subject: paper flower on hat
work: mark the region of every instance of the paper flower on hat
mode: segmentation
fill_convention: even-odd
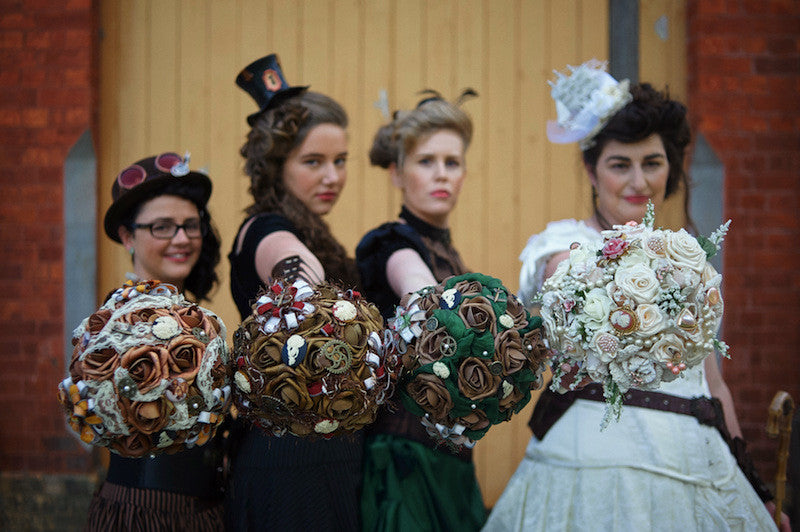
[[[68,377],[59,384],[59,399],[66,412],[68,422],[84,442],[109,448],[122,456],[135,457],[165,452],[170,453],[206,443],[223,419],[229,403],[231,370],[224,323],[210,311],[186,301],[174,286],[156,281],[146,281],[135,284],[129,281],[112,295],[99,310],[84,320],[73,332],[73,351]]]
[[[723,302],[720,291],[722,278],[707,260],[717,252],[729,224],[724,225],[708,238],[692,236],[683,229],[675,232],[653,227],[653,208],[651,203],[643,222],[619,225],[602,233],[603,241],[600,247],[576,246],[543,285],[541,295],[541,313],[549,342],[554,351],[552,362],[554,374],[552,389],[563,392],[574,387],[585,378],[603,384],[608,405],[602,426],[620,415],[624,393],[630,388],[655,390],[664,382],[678,378],[685,369],[698,365],[716,348],[726,355],[727,346],[715,338],[723,313]]]
[[[449,278],[442,283],[405,296],[390,324],[398,336],[398,349],[401,355],[402,372],[399,377],[398,392],[405,407],[419,417],[433,439],[450,444],[471,446],[488,431],[491,425],[508,420],[528,403],[531,389],[540,386],[547,353],[544,345],[540,317],[531,317],[517,298],[506,289],[498,279],[479,274],[467,274]]]
[[[393,364],[387,364],[386,346],[391,344],[391,335],[385,335],[383,319],[375,306],[361,298],[360,293],[326,284],[312,286],[301,279],[291,284],[277,281],[260,295],[248,316],[234,334],[235,379],[234,400],[239,412],[255,424],[277,436],[287,433],[305,437],[329,437],[357,430],[374,421],[378,406],[384,402],[392,384]]]
[[[549,140],[555,143],[563,143],[580,142],[581,149],[585,150],[593,146],[593,138],[605,125],[610,118],[632,100],[628,80],[618,81],[605,71],[606,64],[595,60],[591,60],[577,67],[568,66],[569,75],[556,71],[557,80],[549,82],[552,88],[551,95],[555,102],[557,114],[557,121],[548,121],[547,132]]]

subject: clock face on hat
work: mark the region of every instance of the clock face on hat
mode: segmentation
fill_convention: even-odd
[[[267,89],[274,92],[281,88],[282,85],[280,77],[276,71],[271,69],[266,69],[263,74],[263,80]]]

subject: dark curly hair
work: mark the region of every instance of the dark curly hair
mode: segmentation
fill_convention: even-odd
[[[283,166],[290,152],[301,144],[313,128],[322,124],[333,124],[346,129],[348,122],[346,112],[338,103],[329,97],[319,93],[308,91],[286,99],[275,107],[259,115],[255,121],[240,152],[245,159],[245,172],[250,178],[250,192],[255,202],[245,210],[251,216],[264,212],[280,214],[292,222],[302,241],[324,266],[328,280],[358,285],[358,276],[354,261],[347,254],[344,248],[333,236],[328,226],[321,217],[307,208],[303,202],[288,191],[283,181]]]
[[[670,98],[668,93],[658,91],[650,83],[641,83],[630,88],[633,100],[614,115],[593,139],[594,143],[591,147],[583,151],[583,161],[594,171],[603,148],[609,141],[614,140],[624,143],[634,143],[645,139],[656,132],[662,140],[670,167],[665,192],[665,199],[670,197],[683,186],[685,191],[684,204],[684,212],[687,221],[691,226],[691,220],[688,213],[689,197],[689,178],[684,168],[686,148],[691,140],[691,134],[686,107],[681,103]]]
[[[200,216],[201,222],[207,229],[203,237],[200,256],[184,282],[184,290],[190,292],[195,302],[199,302],[210,299],[209,294],[218,282],[216,267],[220,260],[220,238],[217,230],[206,207],[196,202],[197,193],[190,184],[178,182],[171,182],[143,196],[122,219],[121,225],[133,233],[133,225],[143,205],[148,201],[156,197],[167,195],[177,196],[192,201],[196,206]]]

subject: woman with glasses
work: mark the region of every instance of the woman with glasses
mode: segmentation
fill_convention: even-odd
[[[214,270],[220,258],[220,242],[206,207],[213,186],[207,175],[189,170],[188,160],[175,153],[165,153],[138,161],[118,174],[112,187],[113,202],[106,213],[104,221],[105,232],[111,239],[124,245],[131,256],[133,271],[127,275],[135,280],[155,279],[172,284],[196,303],[205,299],[218,280]],[[89,509],[87,530],[156,530],[160,531],[189,530],[221,530],[223,526],[221,484],[217,471],[222,458],[217,439],[213,439],[204,445],[174,454],[140,458],[126,458],[112,452],[106,480],[95,495]]]

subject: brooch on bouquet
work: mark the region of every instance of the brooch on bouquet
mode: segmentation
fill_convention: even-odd
[[[554,352],[551,362],[554,375],[552,389],[562,392],[573,389],[584,379],[602,383],[607,406],[602,427],[620,416],[624,394],[630,389],[655,390],[663,383],[679,378],[686,369],[699,365],[714,349],[727,357],[727,346],[716,338],[723,311],[723,301],[720,289],[722,277],[708,261],[718,251],[729,226],[730,220],[707,238],[691,236],[684,228],[677,231],[654,228],[654,207],[650,203],[642,223],[630,222],[602,232],[603,242],[599,249],[575,244],[567,257],[544,283],[540,294],[541,314],[549,343]]]
[[[472,273],[448,278],[441,283],[405,296],[390,324],[397,337],[397,347],[400,358],[398,393],[405,407],[420,418],[430,436],[449,445],[472,447],[477,439],[483,437],[492,425],[508,420],[529,402],[531,390],[541,386],[547,351],[544,345],[540,318],[531,316],[517,298],[506,289],[498,279],[480,274]]]

